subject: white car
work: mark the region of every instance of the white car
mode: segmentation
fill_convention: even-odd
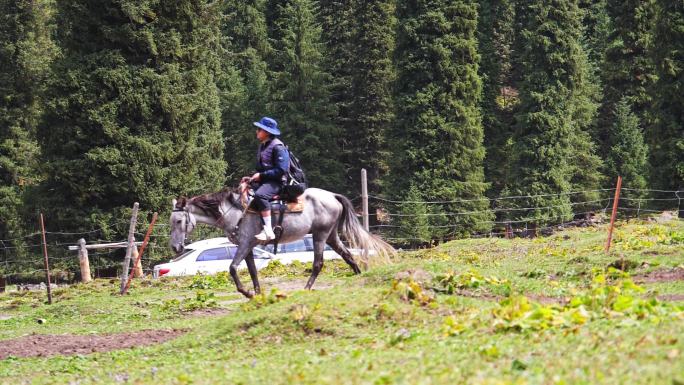
[[[156,265],[153,270],[153,277],[158,278],[162,276],[183,276],[200,274],[214,274],[224,271],[229,271],[230,265],[237,249],[237,246],[224,237],[199,241],[187,245],[182,254],[167,263]],[[295,261],[306,263],[313,263],[314,257],[312,235],[308,234],[302,239],[292,242],[278,245],[278,255],[272,255],[273,245],[257,246],[253,250],[257,270],[264,268],[273,260],[277,260],[283,264],[289,264]],[[326,245],[324,251],[324,260],[341,259],[340,255]],[[238,268],[242,269],[246,268],[246,264],[243,260]],[[352,250],[352,255],[356,252]]]
[[[289,264],[295,261],[306,263],[312,263],[314,259],[313,242],[311,234],[307,234],[304,238],[293,242],[278,245],[278,251],[274,258],[284,264]],[[341,259],[341,256],[338,254],[327,245],[326,244],[324,251],[324,260]],[[273,245],[258,245],[255,249],[266,250],[269,254],[273,253]]]
[[[153,277],[158,278],[162,276],[181,276],[194,275],[199,273],[204,274],[214,274],[225,271],[229,271],[231,263],[237,249],[237,246],[233,244],[225,237],[219,237],[195,242],[187,245],[182,254],[167,263],[156,265],[153,270]],[[257,269],[261,269],[268,265],[270,261],[274,256],[266,250],[254,248],[254,258]],[[246,268],[246,264],[244,260],[238,267],[240,269]]]

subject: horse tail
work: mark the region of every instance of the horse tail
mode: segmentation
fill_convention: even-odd
[[[343,211],[342,216],[338,223],[338,229],[351,248],[361,250],[361,254],[357,256],[362,264],[369,266],[373,264],[382,264],[390,262],[390,258],[396,255],[396,251],[393,247],[377,236],[366,231],[356,216],[353,205],[349,199],[342,195],[338,194],[334,194],[336,199],[343,205]]]

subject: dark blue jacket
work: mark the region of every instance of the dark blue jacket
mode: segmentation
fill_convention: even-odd
[[[283,183],[287,182],[287,174],[289,170],[289,154],[284,144],[277,137],[264,143],[259,145],[257,153],[257,170],[260,174],[260,178],[262,182],[273,181],[279,181]]]

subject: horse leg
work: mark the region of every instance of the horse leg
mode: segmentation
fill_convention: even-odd
[[[312,273],[304,289],[311,289],[318,275],[322,269],[324,261],[323,256],[325,245],[325,238],[321,239],[317,239],[320,237],[313,236],[314,250],[314,260],[312,269]]]
[[[251,252],[251,248],[247,249],[246,251],[244,247],[238,247],[236,254],[231,264],[230,269],[230,273],[236,285],[237,290],[241,293],[248,298],[252,298],[253,294],[249,290],[245,290],[239,278],[238,273],[238,267],[248,252]]]
[[[246,263],[253,283],[255,294],[260,294],[261,292],[259,283],[258,278],[257,271],[252,250],[250,248],[250,251],[245,258]]]
[[[327,240],[327,244],[336,252],[340,255],[343,259],[351,268],[355,274],[360,274],[361,271],[358,265],[349,251],[344,245],[340,239],[336,231],[333,231]]]

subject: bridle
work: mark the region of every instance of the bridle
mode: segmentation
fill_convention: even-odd
[[[179,209],[175,208],[171,211],[174,212],[180,212],[184,213],[185,218],[183,232],[183,236],[182,243],[184,244],[188,233],[193,231],[195,226],[196,225],[192,225],[191,216],[190,218],[191,213],[186,209],[187,205],[186,207]],[[189,224],[193,228],[188,229]]]
[[[187,237],[187,234],[193,231],[195,226],[191,218],[192,214],[188,208],[188,204],[192,202],[191,200],[185,204],[183,208],[174,208],[171,212],[182,212],[185,217],[185,221],[183,231],[183,242],[184,244]],[[235,208],[231,207],[224,213],[219,206],[219,211],[221,215],[217,218],[213,225],[215,227],[222,227],[225,223],[225,217],[230,210]],[[237,238],[237,234],[242,217],[241,217],[235,227],[230,231],[231,235]],[[245,215],[246,209],[242,212],[243,216]]]
[[[242,213],[236,224],[232,230],[231,234],[233,238],[238,239],[239,232],[239,228],[242,221],[249,208],[249,191],[250,191],[248,183],[241,183],[239,187],[239,192],[240,202],[243,208]]]

